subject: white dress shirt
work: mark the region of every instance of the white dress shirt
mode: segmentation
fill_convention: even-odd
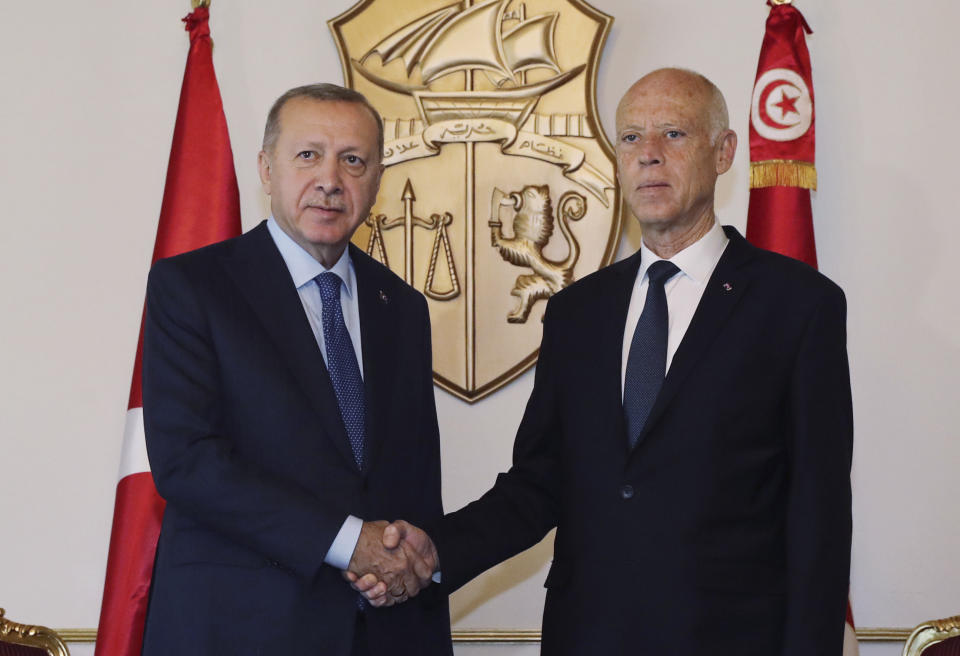
[[[668,333],[666,371],[668,371],[674,355],[687,330],[709,280],[729,240],[716,219],[711,229],[700,239],[668,259],[679,268],[679,272],[666,281],[664,286],[668,310]],[[622,348],[621,379],[621,395],[622,397],[629,353],[635,329],[645,303],[648,286],[647,270],[652,263],[662,259],[641,243],[641,262],[632,291],[625,327]]]
[[[356,276],[354,266],[347,249],[329,271],[281,229],[272,215],[267,222],[268,229],[290,273],[312,330],[325,362],[327,358],[322,325],[322,302],[319,288],[314,278],[324,272],[331,271],[337,274],[344,283],[341,287],[340,298],[343,317],[354,348],[361,376],[363,376],[363,366]],[[323,561],[341,570],[347,569],[360,535],[363,520],[351,515],[346,518]]]

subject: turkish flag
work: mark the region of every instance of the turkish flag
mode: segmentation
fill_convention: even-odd
[[[816,255],[809,190],[816,189],[814,99],[810,59],[806,44],[806,33],[812,33],[801,13],[790,4],[771,4],[772,8],[767,20],[752,99],[750,124],[751,188],[746,238],[757,246],[796,258],[816,267]]]
[[[213,63],[207,7],[199,7],[183,19],[190,36],[190,48],[185,69],[152,262],[241,234],[241,228],[238,189],[229,137]],[[141,324],[125,428],[102,604],[95,652],[97,656],[138,656],[141,652],[143,633],[155,553],[165,503],[157,493],[150,473],[145,444],[142,408],[141,377],[143,328]]]

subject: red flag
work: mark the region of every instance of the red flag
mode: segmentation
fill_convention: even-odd
[[[857,640],[852,612],[852,608],[848,600],[844,637],[844,640],[842,656],[859,656],[858,640]]]
[[[815,162],[815,118],[811,63],[806,44],[806,34],[813,34],[802,13],[790,4],[791,0],[767,0],[770,9],[759,60],[751,104],[750,127],[750,198],[746,238],[755,245],[801,260],[816,268],[817,264],[810,195],[817,185]],[[848,602],[843,656],[855,656],[859,654],[851,607]]]
[[[761,50],[751,105],[750,134],[751,163],[747,239],[757,246],[796,258],[816,267],[816,256],[809,189],[816,189],[814,97],[810,61],[804,34],[812,32],[800,12],[790,4],[775,3],[768,0],[771,9]]]
[[[238,189],[229,137],[213,63],[207,6],[201,6],[183,19],[191,38],[174,132],[155,246],[152,261],[171,256],[240,234],[241,227]],[[152,571],[164,505],[153,484],[146,455],[142,414],[141,371],[143,328],[141,324],[126,422],[103,596],[95,654],[99,656],[132,656],[140,654]]]

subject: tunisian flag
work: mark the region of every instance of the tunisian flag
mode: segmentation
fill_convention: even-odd
[[[750,127],[750,200],[748,214],[747,239],[757,246],[793,257],[816,267],[816,256],[809,189],[816,189],[814,100],[810,61],[804,33],[812,33],[801,13],[790,4],[773,4],[768,0],[771,9],[761,50],[751,104]]]
[[[190,36],[190,48],[185,69],[152,262],[240,234],[241,227],[238,189],[229,137],[213,63],[207,6],[200,6],[183,19]],[[157,493],[150,473],[145,446],[142,406],[141,377],[143,329],[141,325],[125,427],[103,598],[95,652],[96,656],[140,656],[144,625],[155,553],[165,503]]]
[[[750,126],[750,197],[746,238],[756,246],[795,258],[817,268],[810,193],[818,187],[815,166],[815,115],[811,66],[805,35],[813,33],[802,15],[791,3],[766,1],[771,7],[767,21],[751,103]],[[843,656],[859,656],[851,608],[848,603]]]

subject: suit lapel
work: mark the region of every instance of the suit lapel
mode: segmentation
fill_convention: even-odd
[[[749,286],[750,278],[741,267],[754,256],[755,249],[732,227],[724,226],[729,242],[709,280],[689,326],[675,353],[663,384],[637,443],[641,444],[663,414],[689,374],[699,361],[707,348],[713,343],[738,302],[743,296]]]
[[[622,366],[622,352],[624,333],[630,301],[637,273],[641,263],[641,253],[639,249],[634,255],[611,266],[616,276],[614,282],[608,287],[604,287],[606,294],[603,311],[597,314],[604,319],[599,336],[601,358],[598,363],[596,380],[602,387],[602,391],[598,398],[604,399],[606,406],[599,414],[608,418],[612,425],[607,434],[614,436],[617,442],[614,448],[622,451],[625,457],[628,451],[627,429],[623,411],[621,378]]]
[[[397,384],[397,356],[391,351],[399,344],[398,336],[391,332],[396,326],[395,281],[364,253],[351,244],[350,251],[357,277],[357,289],[360,320],[366,412],[365,431],[365,469],[370,471],[380,452],[386,428],[392,425],[392,392]]]
[[[266,227],[265,221],[237,241],[237,248],[234,254],[223,258],[223,265],[234,279],[268,334],[286,366],[291,370],[307,397],[309,403],[319,415],[324,432],[344,459],[355,469],[355,463],[327,370],[290,274]]]

